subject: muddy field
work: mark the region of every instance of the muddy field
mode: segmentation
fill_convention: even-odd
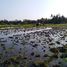
[[[14,29],[10,30],[12,29],[8,30],[10,29],[6,30],[0,30],[0,67],[26,67],[24,66],[29,67],[67,67],[67,29],[61,29],[45,28],[33,28],[28,29]]]

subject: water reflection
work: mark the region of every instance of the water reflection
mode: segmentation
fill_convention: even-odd
[[[37,29],[21,29],[5,30],[0,30],[0,62],[2,63],[7,60],[14,56],[18,56],[18,55],[22,56],[22,57],[24,61],[22,62],[30,62],[31,60],[31,62],[35,61],[33,62],[38,61],[45,61],[50,59],[50,58],[54,59],[49,63],[49,67],[52,67],[52,65],[59,64],[59,62],[64,62],[62,58],[60,58],[62,55],[63,54],[67,56],[67,49],[66,47],[61,50],[65,50],[63,52],[61,51],[60,53],[60,49],[66,45],[67,43],[67,30],[65,29],[60,30],[49,28],[45,28],[39,29],[39,28]],[[67,66],[66,63],[64,63],[65,67]]]

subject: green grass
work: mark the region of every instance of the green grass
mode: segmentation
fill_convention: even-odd
[[[24,24],[12,25],[14,24],[10,25],[5,24],[1,25],[0,23],[0,29],[1,29],[5,28],[3,29],[10,28],[26,28],[39,27],[46,27],[59,28],[67,28],[67,24],[41,24],[37,26],[35,25],[37,24]]]
[[[67,62],[67,58],[63,58],[64,61]]]

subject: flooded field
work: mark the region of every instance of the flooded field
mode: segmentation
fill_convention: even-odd
[[[0,67],[26,67],[24,66],[29,67],[67,67],[67,29],[61,29],[45,28],[30,28],[28,29],[16,29],[0,30]]]

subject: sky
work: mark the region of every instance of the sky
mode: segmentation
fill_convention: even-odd
[[[67,0],[0,0],[0,20],[6,19],[9,20],[17,20],[15,19],[19,20],[28,19],[34,20],[42,18],[50,18],[51,14],[56,15],[56,14],[65,15],[63,16],[67,17]]]

